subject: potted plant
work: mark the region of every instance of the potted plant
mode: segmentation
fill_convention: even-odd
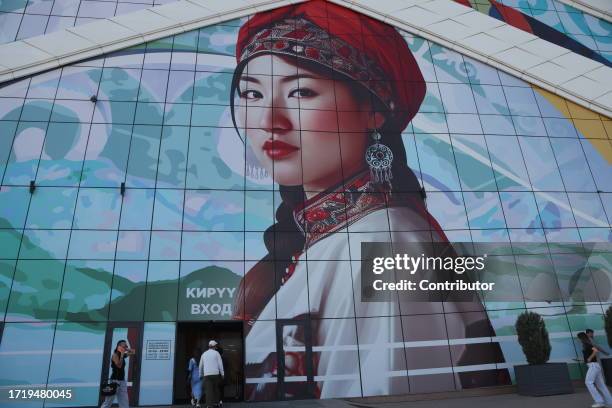
[[[604,326],[609,347],[612,348],[612,305],[606,311],[604,317]],[[600,358],[602,369],[603,370],[607,385],[612,386],[612,358]]]
[[[518,318],[515,326],[519,342],[529,364],[514,366],[517,388],[520,395],[540,396],[570,393],[574,392],[568,369],[567,363],[548,363],[551,347],[544,320],[539,314],[527,311],[521,314]]]

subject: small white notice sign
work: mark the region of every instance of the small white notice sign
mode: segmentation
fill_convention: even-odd
[[[146,360],[170,360],[170,348],[171,340],[147,340],[146,345],[146,354],[145,356]]]

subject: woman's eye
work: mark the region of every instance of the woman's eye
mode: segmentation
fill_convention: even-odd
[[[240,93],[240,97],[243,98],[252,100],[255,99],[259,99],[263,98],[263,96],[260,91],[252,90],[245,90]]]
[[[316,96],[315,92],[309,89],[305,88],[299,88],[290,92],[289,97],[294,97],[298,98],[311,97]]]

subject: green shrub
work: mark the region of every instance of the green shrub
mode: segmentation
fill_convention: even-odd
[[[529,364],[544,364],[549,360],[551,349],[549,338],[543,318],[537,313],[528,311],[521,314],[517,319],[515,326],[519,342]]]

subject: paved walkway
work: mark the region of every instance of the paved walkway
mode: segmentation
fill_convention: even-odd
[[[345,408],[518,408],[589,408],[593,402],[585,388],[580,388],[573,394],[544,397],[530,397],[520,396],[514,393],[498,395],[471,397],[463,397],[439,399],[401,401],[399,397],[392,401],[386,401],[384,397],[374,401],[370,399],[360,399],[342,400],[338,399],[324,400],[280,401],[275,402],[239,403],[225,403],[223,408]],[[189,406],[173,406],[177,408],[183,408]]]

